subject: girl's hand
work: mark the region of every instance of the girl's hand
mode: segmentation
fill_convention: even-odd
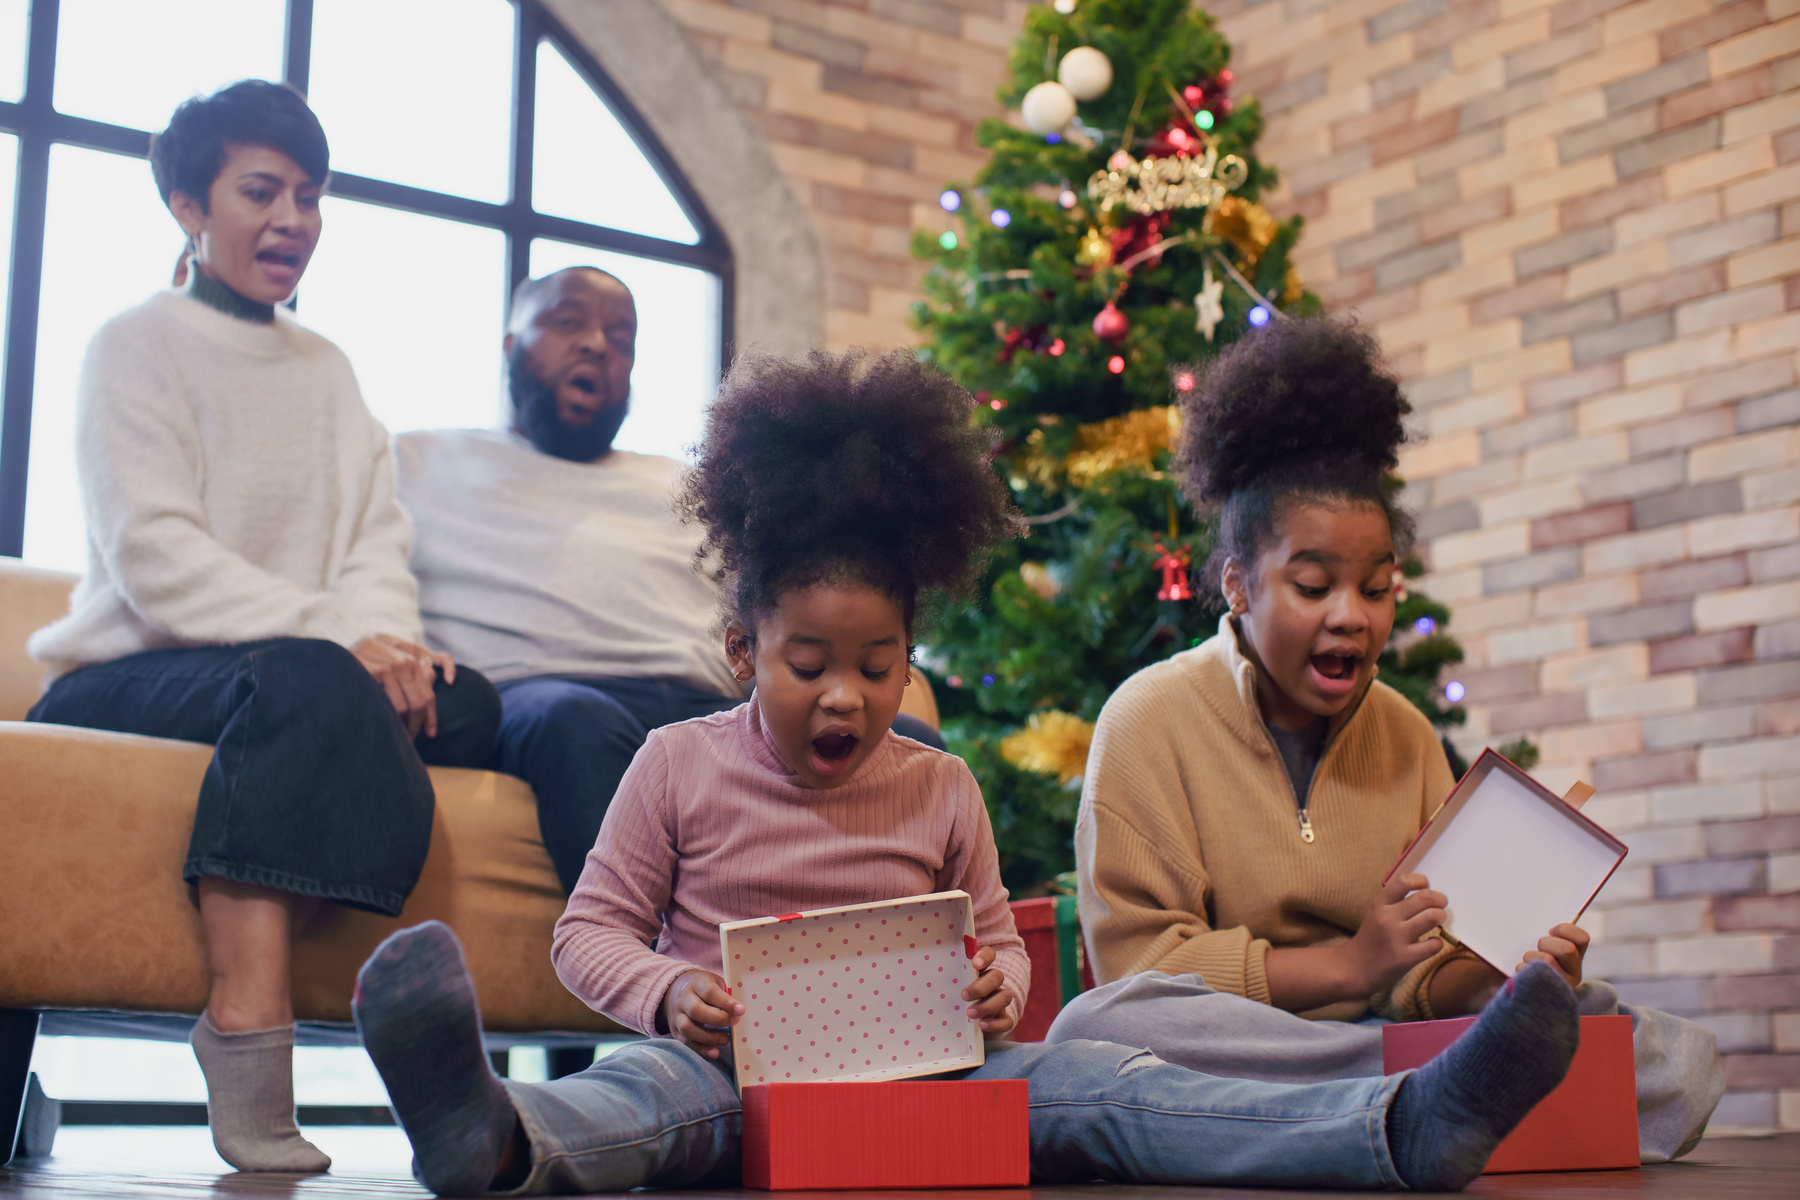
[[[671,985],[662,1004],[663,1022],[670,1033],[709,1059],[719,1059],[720,1048],[730,1042],[729,1028],[737,1023],[746,1010],[744,1005],[734,999],[722,979],[710,972],[696,970],[681,975]]]
[[[972,960],[978,972],[977,979],[961,992],[962,999],[973,1002],[967,1011],[969,1016],[978,1019],[980,1028],[984,1034],[1004,1034],[1013,1028],[1016,1019],[1008,1010],[1014,997],[1010,989],[1004,986],[1003,972],[991,968],[997,956],[993,947],[981,947]]]
[[[1561,923],[1551,928],[1548,936],[1540,939],[1535,950],[1526,952],[1519,966],[1532,961],[1548,961],[1561,974],[1572,989],[1581,985],[1584,957],[1590,941],[1590,935],[1574,923]]]
[[[1387,989],[1414,967],[1438,953],[1442,944],[1438,938],[1421,939],[1446,919],[1447,897],[1429,889],[1427,877],[1416,873],[1391,878],[1373,900],[1354,937],[1344,945],[1358,983],[1356,995],[1367,996]]]
[[[435,654],[418,645],[390,635],[375,634],[358,643],[351,651],[383,688],[406,728],[409,737],[417,737],[422,729],[427,737],[436,737],[437,731],[434,685],[434,667],[444,667],[446,684],[454,679],[454,665],[447,654]]]

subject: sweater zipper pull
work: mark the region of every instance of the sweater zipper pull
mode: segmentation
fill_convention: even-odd
[[[1308,811],[1304,806],[1298,810],[1298,818],[1303,842],[1309,844],[1315,842],[1315,834],[1309,818]]]

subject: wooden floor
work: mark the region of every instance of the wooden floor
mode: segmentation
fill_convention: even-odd
[[[65,1128],[58,1137],[56,1157],[0,1169],[0,1200],[70,1200],[87,1197],[121,1197],[134,1200],[204,1200],[211,1195],[326,1200],[426,1195],[408,1176],[406,1142],[396,1129],[334,1128],[307,1131],[336,1161],[333,1174],[307,1177],[231,1174],[212,1153],[204,1128]],[[1632,1171],[1483,1177],[1465,1195],[1513,1200],[1595,1200],[1626,1195],[1654,1200],[1791,1200],[1800,1195],[1800,1133],[1756,1139],[1710,1139],[1682,1162]],[[1203,1197],[1236,1197],[1268,1200],[1335,1193],[1213,1188],[1094,1186],[1033,1189],[1009,1194],[1040,1200],[1198,1200]],[[666,1194],[738,1199],[767,1194],[736,1191]],[[996,1200],[997,1192],[940,1192],[932,1197]],[[925,1193],[888,1193],[898,1200],[923,1200]]]

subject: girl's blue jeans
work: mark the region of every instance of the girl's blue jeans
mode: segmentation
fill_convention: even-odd
[[[1031,1168],[1034,1181],[1049,1184],[1098,1180],[1155,1184],[1224,1184],[1379,1189],[1403,1187],[1388,1150],[1384,1119],[1403,1076],[1348,1079],[1308,1084],[1279,1084],[1213,1077],[1163,1062],[1148,1052],[1103,1042],[1072,1041],[1058,1044],[995,1045],[983,1066],[954,1077],[973,1079],[1024,1079],[1029,1083]],[[521,1195],[736,1185],[740,1170],[740,1104],[729,1070],[677,1042],[661,1039],[627,1045],[578,1074],[544,1084],[507,1084],[532,1148],[532,1166]],[[970,1129],[971,1146],[980,1147],[982,1130]]]

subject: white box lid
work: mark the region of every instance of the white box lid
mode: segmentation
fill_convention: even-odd
[[[1492,749],[1484,751],[1389,874],[1425,874],[1432,888],[1445,894],[1449,903],[1444,932],[1510,977],[1527,952],[1558,923],[1576,921],[1627,853],[1625,845]]]
[[[976,949],[970,896],[961,890],[721,924],[720,933],[726,983],[747,1011],[733,1030],[732,1044],[739,1087],[778,1082],[899,1079],[977,1066],[984,1061],[983,1038],[960,993],[977,975],[970,961]]]

